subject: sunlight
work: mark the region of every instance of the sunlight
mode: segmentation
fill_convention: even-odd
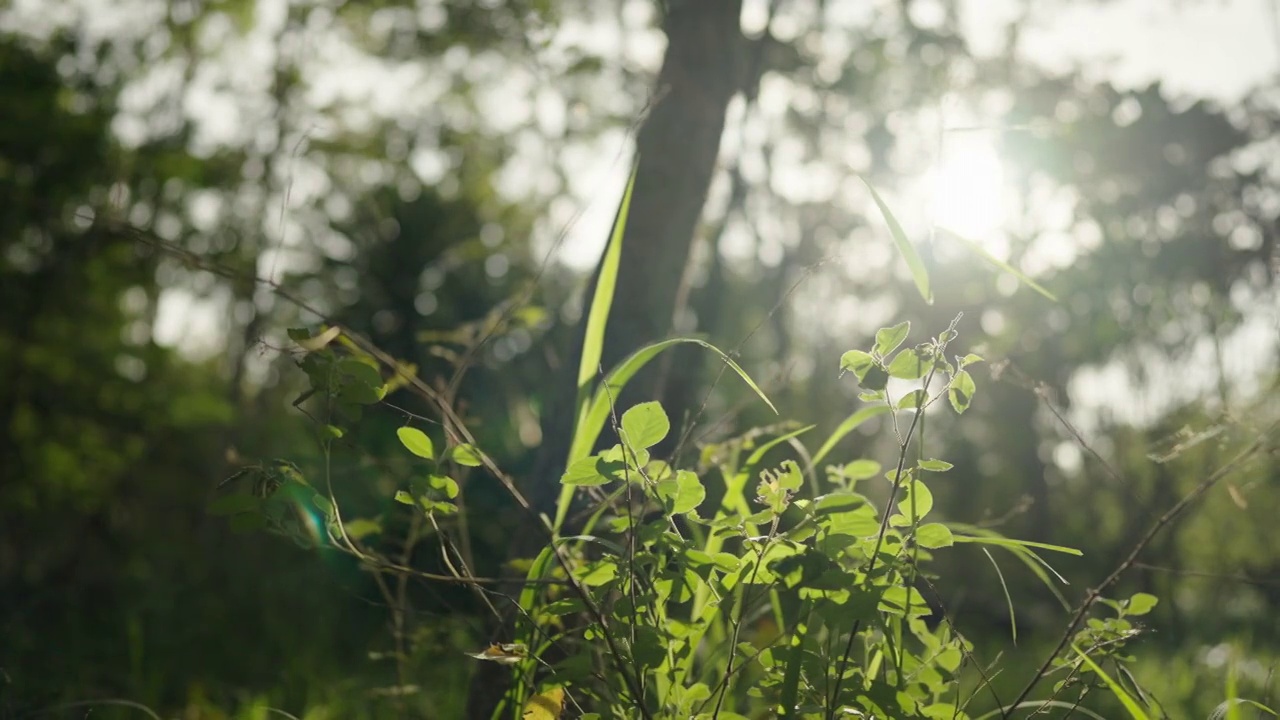
[[[1008,220],[1003,166],[1000,157],[992,143],[988,139],[969,135],[955,135],[948,137],[940,160],[926,181],[926,188],[930,198],[930,211],[937,226],[949,229],[975,241],[994,253],[1001,243],[995,236]]]

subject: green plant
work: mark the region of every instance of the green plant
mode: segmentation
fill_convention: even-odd
[[[495,717],[558,718],[571,711],[583,717],[704,718],[1002,718],[1063,708],[1099,718],[1080,704],[1096,687],[1108,691],[1133,719],[1164,715],[1133,678],[1124,649],[1140,630],[1135,620],[1155,607],[1155,597],[1141,593],[1119,602],[1103,597],[1157,532],[1244,460],[1267,446],[1263,435],[1161,517],[1128,556],[1075,610],[1061,639],[1011,704],[1000,701],[991,681],[1004,668],[983,662],[940,605],[924,596],[935,591],[936,554],[961,543],[1010,552],[1053,592],[1056,573],[1042,553],[1080,554],[1071,548],[1006,538],[990,529],[936,517],[932,488],[952,466],[927,452],[926,417],[944,401],[958,415],[969,409],[977,388],[970,368],[984,360],[975,354],[949,354],[960,317],[936,336],[909,346],[910,323],[881,328],[870,347],[844,352],[839,367],[861,386],[860,407],[811,452],[801,439],[814,428],[786,422],[701,446],[695,460],[681,462],[684,436],[671,459],[655,457],[652,449],[671,435],[672,423],[657,401],[619,408],[614,401],[635,373],[667,348],[694,342],[717,356],[772,408],[763,391],[729,355],[697,338],[671,339],[641,349],[595,382],[631,189],[627,187],[590,308],[579,371],[576,422],[554,518],[539,515],[548,543],[527,569],[517,597],[506,598],[519,613],[512,636],[468,656],[509,666],[513,679]],[[499,479],[519,506],[537,512],[471,436],[450,403],[401,365],[353,333],[334,326],[292,333],[319,409],[324,485],[312,486],[297,466],[282,460],[245,471],[246,485],[213,505],[242,529],[264,528],[354,555],[375,577],[418,578],[469,586],[497,613],[484,587],[498,581],[474,575],[466,553],[454,541],[469,469],[480,469]],[[380,518],[344,518],[328,477],[329,450],[367,408],[400,388],[417,394],[438,409],[442,439],[408,424],[395,433],[412,468],[393,498],[413,511],[405,552],[428,537],[435,539],[446,573],[428,573],[386,556],[365,540],[384,532]],[[860,425],[881,417],[897,443],[890,465],[868,457],[833,463],[842,438]],[[924,298],[931,300],[927,273],[882,199],[873,194]],[[1031,698],[1042,679],[1062,673],[1047,698]],[[404,611],[387,590],[402,645]],[[619,442],[596,450],[606,426]],[[1092,617],[1098,606],[1111,608],[1110,617]],[[411,689],[401,669],[401,690]]]

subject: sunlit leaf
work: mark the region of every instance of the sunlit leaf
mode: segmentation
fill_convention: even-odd
[[[655,401],[640,404],[628,409],[623,415],[620,422],[623,438],[633,449],[646,449],[656,444],[666,437],[670,429],[670,423],[660,403]]]
[[[953,535],[949,528],[940,523],[930,523],[920,526],[915,533],[915,540],[922,547],[930,549],[938,549],[952,546],[954,542]]]
[[[1137,593],[1130,598],[1125,606],[1125,614],[1137,616],[1149,613],[1158,604],[1158,597],[1147,593]]]
[[[570,465],[562,476],[560,482],[567,486],[593,486],[602,485],[612,480],[609,470],[618,469],[617,463],[608,463],[598,456],[591,456],[577,461]]]
[[[840,367],[842,371],[852,372],[861,380],[865,375],[868,370],[876,364],[875,358],[869,353],[859,350],[850,350],[841,355]]]
[[[890,327],[881,329],[876,332],[876,342],[874,350],[881,357],[886,357],[901,345],[908,335],[910,328],[909,320]]]
[[[354,540],[359,540],[372,535],[381,534],[382,530],[380,523],[375,520],[362,518],[358,518],[343,523],[343,529],[348,537]]]
[[[877,461],[866,459],[859,459],[845,465],[840,472],[841,476],[850,481],[857,481],[874,477],[880,473],[882,469],[882,465]]]
[[[456,481],[452,478],[446,476],[436,475],[431,475],[428,479],[429,486],[434,489],[444,494],[447,498],[451,499],[456,498],[459,492],[459,487]]]
[[[357,381],[373,388],[377,388],[383,386],[383,380],[377,367],[357,358],[344,358],[337,365],[339,371]]]
[[[957,414],[963,413],[969,406],[976,391],[976,386],[970,374],[964,370],[960,370],[954,376],[948,390],[948,400]]]
[[[705,488],[695,473],[685,470],[679,470],[674,478],[670,478],[660,481],[657,486],[657,493],[663,500],[669,502],[672,514],[680,514],[687,513],[697,508],[704,500],[706,496]]]
[[[525,705],[521,716],[522,720],[559,720],[563,711],[564,697],[564,689],[560,687],[548,689],[529,698]]]
[[[479,450],[470,444],[459,444],[451,449],[448,456],[450,460],[460,465],[471,467],[477,467],[483,464],[483,459]]]
[[[898,505],[898,510],[904,517],[918,521],[923,518],[932,510],[934,503],[932,494],[928,487],[923,482],[913,481],[905,484],[904,490],[905,495]]]
[[[918,379],[925,376],[933,365],[933,356],[922,348],[907,348],[898,353],[890,362],[886,369],[891,377],[908,380]]]
[[[397,429],[397,436],[405,448],[418,457],[429,459],[434,459],[434,449],[432,441],[425,433],[418,429],[406,426]]]

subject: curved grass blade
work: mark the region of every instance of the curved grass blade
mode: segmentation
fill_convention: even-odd
[[[1014,276],[1020,281],[1053,302],[1058,302],[1056,296],[1024,274],[988,252],[978,243],[953,231],[944,227],[938,227],[944,232],[965,245],[968,249],[999,269]]]
[[[867,179],[863,176],[862,180],[870,191],[875,202],[889,227],[892,236],[910,271],[914,281],[920,293],[927,304],[932,304],[933,300],[928,274],[923,262],[898,221],[880,195]]]
[[[842,438],[866,421],[880,415],[890,412],[891,408],[885,405],[878,405],[860,409],[849,416],[836,428],[814,455],[811,463],[814,468],[818,467],[820,463]]]
[[[615,292],[620,262],[621,249],[638,167],[638,162],[633,167],[619,207],[601,265],[588,314],[577,379],[577,397],[578,419],[580,423],[590,392],[591,379],[596,375],[602,354],[605,331]]]
[[[1017,641],[1017,630],[1015,609],[1006,581],[1000,568],[993,556],[987,548],[981,548],[983,553],[991,563],[997,574],[1007,605],[1011,626],[1011,634],[1013,643],[1016,645]]]
[[[1134,699],[1112,678],[1077,646],[1073,644],[1072,649],[1080,656],[1082,661],[1096,674],[1100,677],[1125,708],[1133,720],[1150,720],[1149,716],[1142,709]]]
[[[583,403],[565,467],[589,455],[608,419],[612,403],[630,379],[648,363],[665,350],[682,343],[696,344],[715,353],[776,413],[777,409],[753,379],[729,356],[708,342],[695,338],[674,338],[649,345],[635,352],[608,374],[589,402]],[[562,488],[558,503],[553,527],[558,531],[567,515],[574,488],[568,485]]]

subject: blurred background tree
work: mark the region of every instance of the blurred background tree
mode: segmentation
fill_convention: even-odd
[[[347,560],[262,537],[233,535],[204,509],[216,485],[242,465],[279,457],[331,466],[339,495],[378,521],[390,544],[412,520],[385,500],[408,471],[391,460],[392,429],[430,412],[399,394],[368,410],[333,458],[321,458],[312,424],[292,404],[306,385],[287,350],[286,328],[331,316],[360,331],[455,400],[486,449],[543,503],[556,493],[583,298],[634,148],[642,157],[605,367],[648,340],[696,332],[736,354],[789,416],[829,428],[857,408],[856,389],[836,378],[836,359],[883,324],[909,318],[917,332],[938,332],[960,310],[962,341],[990,359],[993,379],[966,422],[929,429],[956,464],[938,501],[946,516],[1083,549],[1085,557],[1060,569],[1076,590],[1100,579],[1153,520],[1222,459],[1226,442],[1266,427],[1277,411],[1276,91],[1268,72],[1226,99],[1039,61],[1034,38],[1066,3],[1011,3],[1007,16],[958,2],[829,3],[818,0],[403,2],[134,0],[106,9],[78,0],[31,0],[0,9],[0,247],[0,703],[20,712],[93,697],[122,697],[193,717],[259,713],[267,703],[313,717],[461,717],[470,672],[459,652],[491,640],[493,618],[474,595],[414,585],[400,594],[406,614]],[[1140,653],[1139,675],[1174,717],[1205,717],[1220,700],[1228,665],[1256,697],[1270,688],[1280,590],[1274,460],[1255,464],[1166,533],[1125,582],[1163,597]],[[678,356],[653,372],[637,397],[661,393],[673,418],[707,440],[772,420],[696,355]],[[1010,627],[1000,579],[985,557],[956,550],[939,585],[960,628],[1003,649]],[[481,575],[504,574],[519,513],[490,477],[468,477],[456,529]],[[1003,568],[1018,612],[1019,642],[996,690],[1007,698],[1062,624],[1057,602],[1024,573]],[[926,306],[915,292],[859,177],[882,188],[933,270],[935,302]],[[1051,302],[976,257],[957,234],[1022,270],[1057,295]],[[841,459],[881,456],[884,428],[871,424],[841,449]]]

